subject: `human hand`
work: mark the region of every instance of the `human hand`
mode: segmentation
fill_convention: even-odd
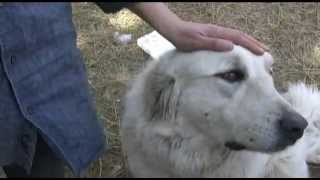
[[[178,50],[185,51],[204,50],[223,51],[227,51],[232,50],[234,44],[239,45],[249,50],[258,55],[262,55],[268,48],[260,42],[256,40],[252,37],[240,31],[233,29],[219,26],[211,24],[205,24],[190,22],[185,21],[181,19],[174,13],[163,3],[147,2],[141,3],[134,3],[129,9],[136,14],[146,21],[152,26],[162,35],[167,39],[173,44],[175,45]]]
[[[174,26],[177,28],[170,28],[167,30],[171,32],[163,32],[166,36],[176,47],[178,49],[182,51],[207,50],[222,51],[229,51],[233,49],[233,44],[242,46],[246,48],[255,54],[261,55],[269,49],[263,44],[252,37],[240,31],[233,29],[219,26],[211,24],[205,24],[190,22],[182,21]]]

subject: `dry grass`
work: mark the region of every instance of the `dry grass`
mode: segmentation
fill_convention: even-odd
[[[74,22],[78,33],[78,44],[83,54],[88,71],[88,76],[96,97],[96,103],[100,118],[105,126],[111,150],[100,159],[93,163],[87,174],[87,177],[123,177],[127,174],[120,148],[119,131],[119,122],[121,109],[121,99],[125,92],[127,83],[144,65],[146,61],[146,55],[134,43],[127,45],[119,45],[113,41],[112,34],[116,31],[124,33],[132,33],[135,40],[144,34],[149,32],[153,29],[136,16],[125,9],[117,14],[105,14],[95,5],[91,3],[73,3]],[[269,46],[276,61],[274,68],[274,74],[276,85],[282,89],[287,87],[288,83],[300,80],[320,86],[320,4],[316,3],[202,3],[186,3],[168,3],[169,7],[181,17],[186,20],[208,23],[212,23],[235,28],[248,33]]]

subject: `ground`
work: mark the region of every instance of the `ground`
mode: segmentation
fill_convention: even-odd
[[[82,52],[88,72],[89,81],[96,98],[96,103],[99,117],[105,127],[107,135],[107,140],[111,148],[109,152],[92,164],[85,177],[127,177],[127,171],[123,160],[119,131],[119,125],[121,113],[122,98],[126,90],[127,84],[147,62],[147,56],[136,44],[136,39],[144,34],[151,32],[153,29],[139,18],[126,9],[114,14],[106,14],[93,3],[73,3],[74,22],[78,33],[78,45]],[[182,3],[168,3],[170,9],[179,15],[184,20],[216,24],[237,29],[247,33],[269,46],[275,60],[274,75],[276,86],[280,89],[285,89],[290,82],[302,81],[320,86],[320,3],[213,3],[198,3],[184,2]],[[134,42],[125,46],[117,43],[112,39],[115,31],[122,33],[132,33]]]

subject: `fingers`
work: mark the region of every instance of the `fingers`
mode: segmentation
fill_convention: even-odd
[[[248,49],[254,53],[254,54],[261,55],[266,51],[268,50],[267,46],[258,41],[252,37],[240,31],[234,30],[235,29],[226,28],[218,26],[213,25],[209,25],[209,30],[207,30],[207,34],[209,37],[223,39],[228,40],[234,43],[235,44],[242,46]]]
[[[229,51],[233,49],[233,43],[230,41],[222,39],[214,38],[204,37],[200,42],[199,40],[199,44],[195,46],[195,49],[199,50],[203,49],[207,50],[220,51]]]
[[[263,54],[265,50],[258,45],[258,44],[250,40],[243,36],[239,36],[239,37],[233,40],[234,43],[238,45],[242,46],[253,52],[254,54],[261,55]]]
[[[260,47],[267,51],[269,51],[269,48],[264,44],[258,41],[252,37],[246,34],[244,34],[246,37],[248,39],[259,45]]]

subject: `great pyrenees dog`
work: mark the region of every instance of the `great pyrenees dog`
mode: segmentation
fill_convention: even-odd
[[[271,72],[273,60],[272,56],[266,52],[263,56],[257,56],[239,46],[235,46],[233,50],[229,52],[197,51],[190,53],[171,51],[157,61],[151,61],[133,83],[126,96],[126,103],[121,125],[121,130],[123,149],[127,157],[130,174],[134,177],[237,177],[309,177],[307,162],[319,162],[318,156],[320,133],[320,94],[316,88],[307,86],[302,83],[291,85],[285,94],[281,94],[275,89]]]

